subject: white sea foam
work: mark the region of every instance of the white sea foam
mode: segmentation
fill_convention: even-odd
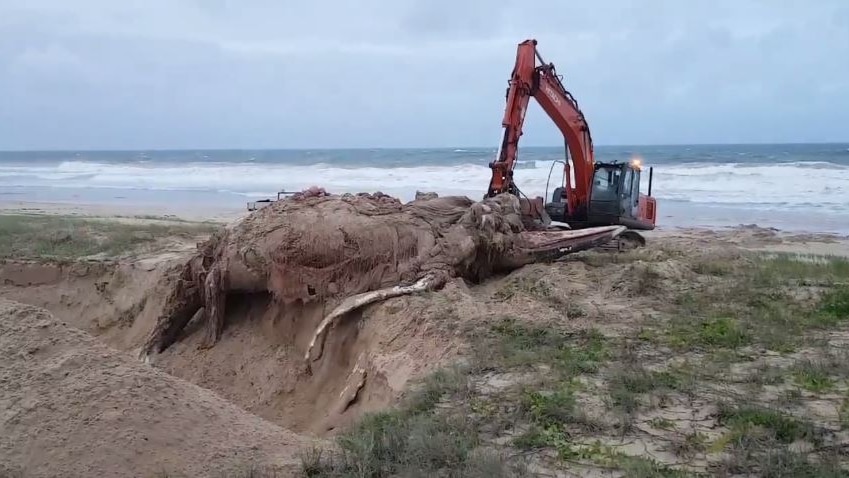
[[[383,191],[409,201],[417,190],[438,192],[442,194],[462,194],[477,199],[485,193],[490,177],[490,169],[484,165],[424,166],[388,168],[366,167],[342,167],[328,164],[292,165],[249,162],[241,163],[100,163],[84,161],[66,161],[58,164],[26,165],[0,165],[0,190],[7,186],[76,188],[107,188],[161,190],[197,190],[231,192],[248,197],[274,197],[279,190],[298,190],[317,184],[333,192]],[[654,172],[653,194],[661,200],[740,206],[762,209],[810,210],[849,212],[849,167],[827,163],[778,163],[771,165],[738,163],[722,164],[657,165]],[[551,161],[536,161],[516,170],[516,182],[526,195],[544,195]],[[548,188],[549,196],[562,179],[562,167],[555,164]],[[642,188],[645,192],[649,180],[644,173]]]

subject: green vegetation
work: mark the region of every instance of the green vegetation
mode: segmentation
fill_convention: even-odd
[[[698,274],[716,276],[720,277],[727,276],[733,272],[733,267],[731,263],[723,261],[711,260],[699,260],[691,265],[691,269]]]
[[[195,223],[183,221],[173,222],[128,222],[117,219],[96,219],[65,216],[37,215],[0,215],[0,258],[70,260],[96,255],[115,256],[153,243],[158,239],[171,236],[195,237],[209,234],[219,226],[211,223]]]
[[[849,280],[849,259],[843,257],[806,254],[774,253],[761,255],[758,261],[760,280],[780,282],[780,281],[793,280],[803,283],[814,281],[843,282]]]
[[[383,476],[399,473],[404,474],[406,470],[428,470],[457,469],[463,466],[478,443],[474,424],[457,417],[448,417],[437,414],[414,414],[406,416],[402,413],[383,413],[368,416],[351,431],[340,437],[339,444],[345,453],[341,463],[342,467],[365,476]]]
[[[833,351],[825,334],[849,326],[849,267],[844,259],[748,254],[694,257],[674,251],[632,252],[620,254],[582,254],[575,257],[589,272],[609,265],[618,276],[607,288],[619,304],[649,303],[653,312],[624,332],[607,329],[574,329],[569,320],[544,322],[538,317],[500,317],[472,330],[473,352],[464,366],[442,370],[428,378],[396,409],[367,417],[338,437],[339,453],[311,460],[303,467],[308,476],[520,476],[526,458],[545,468],[597,467],[631,477],[734,476],[788,477],[848,477],[841,447],[834,445],[834,428],[849,429],[849,353]],[[543,277],[510,279],[493,295],[496,300],[534,300],[566,312],[569,318],[586,312],[559,289],[555,278]],[[838,422],[825,426],[804,412],[807,399],[829,400],[837,393]],[[675,463],[659,454],[644,454],[612,445],[614,437],[630,444],[648,439],[680,460]],[[680,465],[692,463],[700,473],[689,472]]]
[[[837,325],[840,321],[849,320],[849,287],[843,286],[837,289],[829,291],[824,297],[821,303],[818,316],[821,324],[826,326]]]
[[[439,476],[460,477],[470,476],[489,477],[522,476],[521,468],[507,462],[503,456],[480,448],[482,422],[462,407],[452,413],[436,411],[436,404],[445,397],[462,398],[461,371],[439,371],[426,380],[422,387],[410,396],[396,409],[366,415],[354,426],[338,436],[336,441],[340,452],[333,455],[313,451],[302,460],[302,469],[306,476],[317,477],[355,476],[360,477],[412,476]]]
[[[531,391],[523,394],[521,404],[521,408],[530,418],[532,422],[545,427],[552,426],[556,426],[562,423],[567,423],[573,420],[575,412],[576,401],[573,393],[567,386],[552,393],[543,393],[539,391]]]
[[[651,420],[650,425],[655,428],[663,430],[671,430],[675,428],[675,423],[667,418],[658,417]]]
[[[692,320],[683,320],[672,323],[667,336],[669,344],[673,347],[691,349],[695,347],[709,348],[735,348],[747,345],[752,342],[752,336],[737,319],[726,317],[718,317],[716,318],[696,318]]]
[[[426,377],[420,387],[408,400],[407,407],[411,413],[422,413],[432,411],[444,396],[449,396],[460,399],[466,398],[470,392],[469,376],[467,371],[459,366],[447,369],[441,369]]]
[[[827,363],[820,361],[814,361],[806,359],[795,364],[792,369],[794,379],[797,385],[811,392],[823,392],[833,388],[834,382],[829,375],[830,369]]]
[[[843,398],[838,413],[838,419],[842,430],[849,429],[849,393]]]
[[[765,436],[780,443],[788,444],[798,440],[806,440],[813,441],[818,439],[819,433],[811,423],[790,416],[779,411],[754,405],[734,405],[723,402],[719,404],[717,417],[719,424],[728,426],[731,430],[735,440],[742,440],[753,427],[758,427],[762,431],[766,431]]]
[[[566,424],[586,430],[597,426],[576,408],[574,391],[581,386],[568,378],[597,371],[609,355],[605,339],[597,330],[570,334],[554,328],[529,325],[512,318],[506,318],[479,333],[477,353],[472,365],[441,370],[424,379],[396,409],[367,416],[355,426],[338,437],[337,442],[341,452],[332,457],[323,456],[303,464],[310,476],[432,476],[520,476],[521,463],[508,463],[499,455],[487,454],[482,447],[484,433],[501,422],[510,422],[509,417],[514,413],[531,423],[538,436],[529,431],[515,441],[522,446],[559,446],[566,455],[570,449]],[[540,365],[547,365],[556,376],[545,382],[556,388],[552,391],[530,387],[510,389],[501,399],[515,400],[517,406],[515,413],[500,407],[497,400],[490,400],[476,393],[471,383],[474,374],[495,368],[504,372],[512,370],[531,370]]]
[[[724,473],[751,474],[767,477],[849,477],[849,472],[841,466],[842,455],[839,449],[830,450],[826,447],[824,452],[815,457],[794,450],[789,445],[797,442],[808,443],[814,448],[822,445],[826,431],[815,426],[810,421],[757,405],[745,404],[732,405],[724,403],[719,407],[718,422],[731,430],[711,446],[714,450],[725,449],[729,452],[728,458],[718,465],[716,470]]]
[[[525,277],[517,277],[506,282],[499,290],[495,292],[494,297],[500,300],[508,300],[517,296],[529,296],[541,299],[548,300],[554,298],[554,290],[551,285],[544,280],[540,279],[532,279]]]
[[[638,364],[632,362],[625,364],[611,375],[608,381],[608,385],[612,402],[615,408],[627,414],[631,414],[636,411],[639,405],[639,395],[657,391],[666,392],[683,389],[682,379],[673,371],[648,371]]]
[[[633,281],[629,282],[632,293],[639,296],[647,295],[661,290],[661,281],[662,277],[658,271],[650,264],[636,264],[631,266],[629,277],[633,277]]]
[[[503,302],[515,297],[526,297],[539,300],[547,304],[557,310],[563,311],[568,318],[577,318],[586,316],[587,312],[581,305],[573,302],[574,297],[570,297],[562,296],[551,283],[544,279],[534,279],[526,277],[518,277],[509,280],[493,294],[493,298]]]
[[[531,448],[548,445],[557,448],[558,446],[567,447],[569,439],[571,433],[600,431],[605,425],[588,416],[580,409],[575,394],[581,387],[577,382],[564,382],[558,384],[556,390],[524,388],[519,399],[519,415],[530,423],[530,428],[513,441],[521,448]]]
[[[678,350],[714,350],[719,348],[736,349],[752,345],[760,345],[779,352],[790,352],[801,346],[812,331],[835,327],[849,320],[849,268],[845,259],[825,259],[813,260],[809,257],[794,259],[787,255],[774,257],[760,256],[749,258],[746,267],[730,265],[720,261],[702,262],[694,270],[711,275],[717,275],[716,270],[729,271],[721,281],[706,283],[699,290],[687,289],[676,295],[669,308],[669,313],[673,315],[656,337],[650,332],[643,332],[643,339],[658,340]],[[799,284],[815,282],[822,290],[810,290],[800,297]]]
[[[496,365],[504,369],[520,367],[531,367],[542,364],[550,366],[563,377],[571,377],[577,374],[596,371],[601,363],[609,358],[609,353],[604,336],[596,330],[592,330],[569,333],[555,327],[531,325],[514,318],[504,318],[491,327],[490,332],[484,334],[478,348],[478,362],[486,364],[490,367]]]
[[[768,364],[761,364],[746,378],[748,383],[759,386],[768,385],[777,385],[785,382],[786,378],[786,372],[780,367]]]
[[[757,466],[760,470],[760,476],[768,478],[793,477],[806,478],[849,478],[849,472],[841,466],[839,454],[828,455],[819,461],[812,461],[806,455],[785,450],[774,450],[766,453],[761,457],[759,457]]]
[[[619,454],[612,456],[611,462],[613,466],[620,469],[624,475],[630,478],[688,478],[694,475],[683,471],[674,469],[649,458]]]

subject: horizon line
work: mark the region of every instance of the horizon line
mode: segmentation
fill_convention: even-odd
[[[140,152],[187,151],[329,151],[362,150],[437,150],[490,149],[497,150],[499,146],[469,146],[456,145],[454,146],[391,146],[327,147],[259,147],[241,148],[201,147],[189,148],[185,147],[177,148],[135,148],[129,149],[93,148],[89,149],[61,148],[39,149],[0,149],[0,153],[77,152]],[[594,147],[669,147],[692,146],[754,146],[777,145],[842,145],[849,144],[849,141],[822,141],[820,142],[740,142],[722,143],[718,142],[700,143],[672,143],[594,144]],[[519,149],[536,148],[560,148],[565,147],[560,145],[525,145]]]

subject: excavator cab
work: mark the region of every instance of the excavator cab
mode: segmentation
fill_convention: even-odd
[[[640,193],[640,186],[642,167],[638,160],[628,162],[596,163],[592,181],[589,205],[587,213],[587,225],[591,227],[605,225],[624,225],[630,229],[643,230],[655,229],[656,201],[651,195],[651,186],[653,169],[649,168],[649,176],[648,195]]]
[[[595,163],[591,186],[589,190],[589,202],[587,208],[573,216],[568,215],[566,203],[566,190],[562,186],[555,189],[550,203],[545,205],[545,211],[552,220],[569,223],[574,227],[589,227],[613,225],[622,225],[634,230],[650,230],[655,228],[656,202],[651,195],[653,168],[649,168],[648,194],[642,194],[640,190],[642,167],[638,160],[627,162]]]

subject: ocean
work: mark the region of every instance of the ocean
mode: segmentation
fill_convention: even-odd
[[[487,164],[495,158],[496,148],[457,148],[431,149],[264,150],[0,152],[0,203],[21,201],[154,204],[187,201],[225,208],[244,208],[246,201],[276,196],[279,190],[296,191],[316,184],[333,193],[381,191],[409,201],[417,191],[434,191],[443,195],[462,194],[478,200],[487,189],[490,173]],[[658,199],[658,227],[699,226],[727,226],[751,224],[795,230],[816,230],[849,234],[849,144],[762,144],[742,145],[596,146],[596,159],[602,161],[625,161],[639,156],[646,167],[654,167],[653,195]],[[527,196],[549,195],[562,179],[563,147],[521,147],[515,177],[520,188]],[[644,193],[649,181],[645,174],[641,185]]]

